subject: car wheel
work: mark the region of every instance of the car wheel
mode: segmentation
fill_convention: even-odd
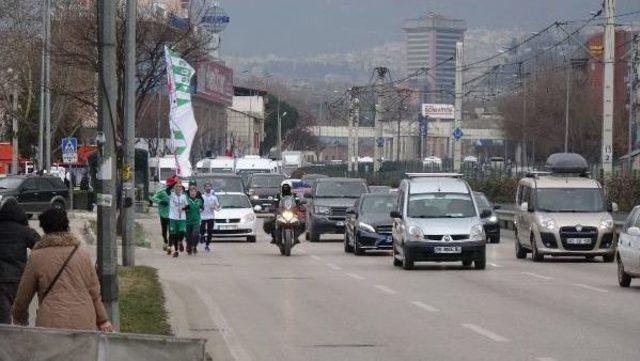
[[[543,255],[538,252],[537,245],[535,241],[533,233],[532,233],[530,237],[531,244],[532,250],[532,260],[535,262],[540,262],[544,261],[544,255]]]
[[[624,270],[624,266],[619,256],[617,258],[617,269],[619,285],[622,287],[629,287],[631,283],[631,276],[628,275]]]
[[[519,259],[525,259],[527,255],[527,253],[525,249],[523,248],[518,239],[518,237],[516,237],[515,242],[515,250],[516,258]]]
[[[615,258],[615,254],[610,254],[612,255],[604,255],[603,258],[603,262],[607,263],[611,263],[614,262]]]
[[[364,250],[360,247],[359,242],[357,236],[355,236],[354,243],[354,253],[357,257],[358,256],[364,255]]]
[[[403,255],[402,266],[404,270],[412,270],[414,267],[414,263],[406,249],[407,248],[403,249]]]
[[[462,263],[464,267],[468,267],[472,265],[470,264],[474,263],[470,260],[463,260]]]
[[[499,235],[494,237],[491,240],[492,243],[499,244],[500,242],[500,237]]]
[[[307,230],[307,232],[305,232],[305,239],[306,241],[310,241],[310,234]]]
[[[65,210],[65,204],[63,202],[59,201],[54,201],[51,207],[54,209],[61,210]]]
[[[399,267],[403,265],[402,261],[397,258],[398,254],[396,250],[395,245],[393,245],[393,264],[395,267]]]
[[[251,243],[255,243],[256,241],[256,236],[248,236],[247,238],[247,242]]]
[[[348,237],[346,233],[344,235],[344,249],[345,253],[352,253],[354,250],[352,246],[349,243]]]
[[[320,235],[317,233],[310,230],[308,233],[309,241],[312,242],[319,242],[320,238]]]
[[[474,265],[475,269],[480,270],[484,270],[486,267],[486,253],[483,253],[478,259],[474,260]]]

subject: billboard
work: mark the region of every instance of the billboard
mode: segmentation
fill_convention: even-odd
[[[198,96],[205,98],[215,103],[224,105],[228,107],[232,105],[234,92],[233,85],[233,70],[220,62],[214,61],[204,61],[197,64],[197,92]]]
[[[455,119],[454,106],[449,104],[436,104],[426,103],[422,105],[422,116],[437,119]]]

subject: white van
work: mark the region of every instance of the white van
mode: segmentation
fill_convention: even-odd
[[[197,170],[199,174],[220,173],[235,173],[235,159],[230,157],[217,157],[215,158],[206,158],[199,161],[196,165]]]

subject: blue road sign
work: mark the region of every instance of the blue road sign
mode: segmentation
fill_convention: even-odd
[[[464,135],[463,131],[458,127],[454,129],[453,134],[454,139],[457,140],[461,139]]]
[[[62,146],[61,144],[63,163],[66,164],[73,164],[77,163],[78,159],[77,152],[78,147],[77,138],[63,138],[62,141]]]
[[[384,146],[384,142],[385,142],[383,137],[379,137],[376,142],[378,147],[380,147],[380,148]]]

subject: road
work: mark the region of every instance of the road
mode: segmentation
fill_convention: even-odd
[[[542,263],[514,259],[513,233],[505,232],[501,244],[488,246],[488,267],[483,271],[463,268],[456,264],[418,264],[416,270],[406,271],[393,267],[390,253],[378,253],[359,257],[343,252],[342,244],[337,242],[303,243],[295,248],[290,258],[282,257],[263,233],[256,244],[237,242],[216,243],[213,253],[173,259],[158,251],[138,252],[141,262],[158,268],[166,290],[171,320],[179,336],[207,337],[215,360],[555,360],[640,360],[640,281],[628,289],[618,288],[615,265],[596,261],[555,259]]]

